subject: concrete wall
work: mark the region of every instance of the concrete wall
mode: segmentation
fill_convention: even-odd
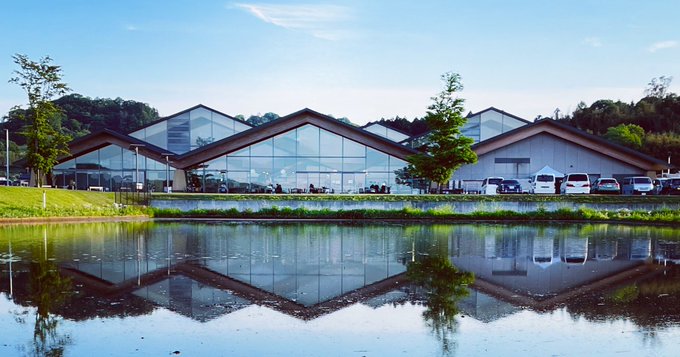
[[[598,210],[617,210],[622,209],[651,211],[664,208],[680,210],[680,201],[669,204],[633,203],[629,204],[611,203],[596,203],[588,204],[571,202],[566,200],[558,202],[413,202],[409,201],[391,202],[367,201],[327,201],[267,200],[230,201],[226,200],[159,200],[151,199],[151,207],[166,209],[178,209],[185,212],[198,209],[217,210],[226,210],[230,209],[258,211],[262,209],[275,207],[284,208],[315,210],[327,209],[334,210],[352,210],[363,209],[386,210],[400,210],[404,208],[411,208],[423,210],[440,209],[449,209],[458,213],[471,213],[477,211],[486,211],[490,212],[504,210],[519,212],[532,212],[541,209],[552,211],[564,208],[575,210],[583,207]]]

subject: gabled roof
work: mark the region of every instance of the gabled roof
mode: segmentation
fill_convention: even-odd
[[[483,155],[492,151],[540,134],[545,133],[555,136],[567,141],[590,149],[612,158],[638,167],[648,171],[658,171],[669,167],[667,163],[663,161],[637,151],[611,142],[573,127],[548,118],[545,118],[529,124],[493,137],[473,145],[472,148],[478,155]]]
[[[171,152],[167,150],[144,141],[109,129],[104,129],[77,139],[69,143],[69,150],[71,154],[58,159],[60,163],[112,144],[126,148],[137,146],[140,154],[160,162],[164,162],[166,156],[175,156]]]
[[[228,153],[236,151],[260,141],[267,139],[307,124],[313,125],[363,144],[401,159],[405,159],[409,156],[419,152],[394,142],[386,138],[342,122],[338,120],[310,109],[306,108],[301,110],[267,123],[239,133],[186,153],[175,157],[175,167],[188,168]]]
[[[489,111],[494,111],[500,113],[505,116],[508,116],[512,118],[523,122],[528,124],[532,123],[532,122],[517,116],[496,108],[492,106],[476,113],[470,113],[465,117],[468,118],[482,114]]]
[[[181,111],[171,115],[159,118],[159,119],[145,125],[137,128],[128,132],[128,134],[141,130],[156,124],[167,120],[171,118],[191,111],[196,109],[201,108],[217,113],[235,121],[239,122],[252,128],[252,125],[245,121],[234,117],[211,108],[202,104],[199,104],[189,108]]]

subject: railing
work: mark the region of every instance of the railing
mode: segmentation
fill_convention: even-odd
[[[141,205],[145,206],[149,205],[151,193],[149,187],[145,187],[142,183],[127,182],[122,184],[119,189],[115,191],[115,203],[123,205]]]

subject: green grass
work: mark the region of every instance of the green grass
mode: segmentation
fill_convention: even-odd
[[[549,221],[553,220],[566,221],[611,221],[671,224],[680,223],[680,212],[676,210],[662,210],[649,212],[620,210],[616,211],[598,211],[582,208],[577,210],[563,209],[552,211],[539,210],[535,212],[521,213],[511,211],[475,212],[468,214],[462,214],[453,212],[449,209],[423,211],[423,210],[407,208],[400,210],[373,210],[369,209],[332,211],[327,209],[317,210],[282,208],[273,207],[255,212],[250,210],[240,211],[235,209],[223,210],[196,210],[185,212],[175,209],[164,209],[150,208],[150,214],[155,217],[164,218],[225,218],[258,219],[268,218],[281,219],[399,219],[407,220],[414,219],[446,221],[461,221],[478,220],[501,221],[529,221],[536,220]]]
[[[567,196],[561,195],[433,195],[429,194],[417,195],[375,194],[263,194],[212,194],[178,193],[169,194],[161,193],[154,193],[152,197],[156,200],[200,200],[233,201],[261,200],[276,201],[292,200],[301,201],[377,201],[398,202],[402,201],[421,202],[502,202],[506,201],[521,202],[561,202],[567,200],[577,203],[610,203],[617,204],[640,203],[680,203],[680,196],[633,196],[611,195],[571,195]]]
[[[0,186],[0,218],[56,217],[108,216],[136,215],[145,214],[141,209],[132,207],[124,208],[115,208],[114,203],[114,193],[53,189],[46,189],[19,187],[10,187]],[[46,192],[46,208],[42,209],[43,192]]]

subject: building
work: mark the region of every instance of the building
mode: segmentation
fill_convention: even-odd
[[[426,140],[426,136],[407,138],[406,134],[379,124],[370,124],[361,129],[309,109],[304,109],[263,125],[253,127],[245,122],[202,105],[198,105],[150,124],[127,134],[104,130],[73,141],[70,145],[71,156],[62,158],[53,170],[55,186],[88,190],[116,191],[124,187],[145,187],[157,191],[165,190],[168,185],[175,191],[249,193],[276,191],[279,185],[282,192],[358,193],[383,190],[392,193],[413,193],[412,188],[397,183],[395,171],[407,165],[407,156],[417,153],[413,144]],[[657,172],[669,167],[664,162],[550,119],[542,119],[533,123],[492,107],[470,115],[462,133],[477,140],[472,149],[478,154],[478,164],[462,166],[454,175],[451,186],[462,188],[491,176],[525,179],[546,165],[560,172],[585,172],[593,178],[644,175],[654,177]]]
[[[206,107],[199,105],[146,126],[129,134],[123,134],[105,130],[74,141],[70,146],[71,155],[61,159],[53,170],[56,186],[113,191],[132,183],[143,183],[153,190],[160,191],[169,183],[174,191],[247,193],[252,192],[271,192],[280,184],[282,192],[299,192],[360,193],[375,188],[394,193],[411,193],[410,187],[396,183],[395,171],[407,165],[406,158],[417,151],[381,136],[344,123],[309,109],[304,109],[261,126],[251,127],[246,123]]]
[[[655,177],[657,172],[665,169],[669,166],[663,161],[611,142],[551,119],[542,119],[533,123],[527,124],[475,144],[472,148],[478,154],[478,162],[473,165],[465,165],[454,173],[453,180],[466,181],[474,181],[493,176],[498,177],[523,179],[547,165],[560,172],[567,173],[573,172],[588,173],[592,181],[600,177],[613,177],[619,179],[628,176],[646,176]]]

